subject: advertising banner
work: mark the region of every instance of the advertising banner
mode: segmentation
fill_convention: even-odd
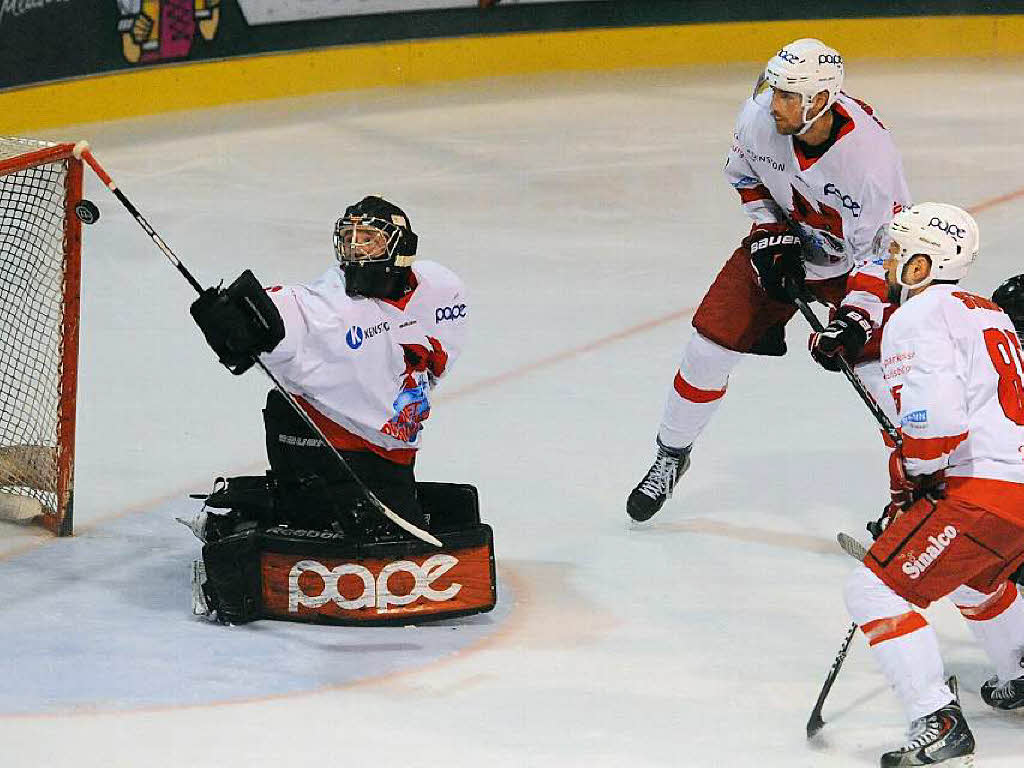
[[[497,5],[512,5],[556,2],[560,0],[238,0],[247,23],[251,25],[259,25],[357,15],[477,7],[491,7]]]

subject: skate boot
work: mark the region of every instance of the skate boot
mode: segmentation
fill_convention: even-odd
[[[981,686],[981,695],[986,704],[1001,710],[1013,710],[1024,707],[1024,675],[999,685],[997,677],[992,677]]]
[[[906,766],[916,766],[940,764],[949,768],[974,768],[973,756],[975,741],[963,715],[957,695],[956,679],[951,677],[948,682],[954,697],[953,701],[932,713],[912,722],[908,736],[908,743],[896,750],[882,754],[880,768],[902,768]]]
[[[627,513],[634,520],[640,522],[648,520],[661,509],[664,503],[672,494],[676,483],[689,467],[692,445],[677,449],[666,447],[658,438],[657,443],[658,449],[655,461],[642,480],[629,495],[626,506]]]

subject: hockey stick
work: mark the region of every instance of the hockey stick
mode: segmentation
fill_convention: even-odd
[[[838,354],[836,358],[841,370],[888,437],[898,446],[902,446],[902,438],[898,430],[884,412],[853,369],[852,365],[842,354]],[[826,329],[805,300],[801,297],[791,293],[791,297],[794,303],[814,331],[820,333]]]
[[[814,737],[825,724],[822,717],[822,707],[836,679],[847,654],[858,625],[854,622],[850,627],[845,637],[841,647],[830,669],[808,721],[806,727],[806,734],[808,739]]]
[[[353,470],[337,449],[329,441],[313,420],[276,378],[261,360],[256,358],[255,362],[260,367],[276,388],[286,399],[293,409],[330,451],[344,469],[353,479],[370,502],[384,517],[420,540],[440,548],[443,544],[440,540],[401,517],[381,501]],[[76,159],[84,160],[127,210],[189,284],[201,295],[203,288],[160,236],[119,188],[94,157],[87,142],[81,141],[74,146],[73,153]]]
[[[823,727],[822,708],[845,660],[858,625],[854,622],[849,629],[830,669],[806,725],[806,737],[811,740]],[[898,446],[902,445],[902,439],[898,431],[872,396],[844,356],[840,353],[837,358],[841,370],[888,437]],[[790,291],[793,302],[815,332],[822,332],[825,328],[806,301],[794,291]],[[844,537],[859,546],[859,542],[840,532],[839,537],[840,546],[850,554]]]
[[[823,705],[835,681],[848,653],[849,648],[858,625],[856,623],[852,623],[831,667],[813,709],[806,726],[807,739],[812,738],[825,724],[822,717],[822,711]],[[861,561],[866,554],[866,550],[856,539],[844,533],[839,532],[837,539],[843,551]]]
[[[849,648],[858,625],[854,622],[850,627],[838,653],[831,667],[806,725],[806,734],[808,739],[813,738],[824,726],[822,711],[823,705],[835,681],[848,653]],[[858,560],[863,560],[867,553],[863,545],[857,540],[845,533],[841,532],[837,536],[837,541],[844,552]]]

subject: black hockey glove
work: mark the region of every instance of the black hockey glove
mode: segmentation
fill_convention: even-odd
[[[870,320],[862,310],[850,307],[841,307],[834,318],[824,330],[810,334],[808,345],[812,358],[826,370],[836,372],[840,370],[838,357],[841,356],[852,365],[857,359],[866,343],[871,337],[873,329]]]
[[[771,298],[779,302],[792,303],[792,295],[806,295],[805,280],[805,271],[801,243],[798,237],[783,224],[755,226],[744,242],[747,247],[760,287]]]
[[[206,289],[190,307],[192,316],[221,362],[235,375],[239,375],[253,366],[258,355],[273,350],[284,337],[285,331],[283,321],[276,307],[250,270],[245,270],[226,290],[219,287]]]

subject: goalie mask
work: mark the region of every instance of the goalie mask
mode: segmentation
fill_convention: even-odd
[[[351,296],[361,296],[373,298],[399,299],[406,290],[417,247],[417,237],[411,229],[408,218],[400,208],[377,196],[368,196],[357,203],[348,207],[336,223],[334,233],[334,245],[337,258],[345,277],[346,293]]]
[[[928,202],[915,205],[896,214],[890,223],[880,228],[873,243],[873,254],[881,260],[894,259],[896,264],[895,277],[901,292],[900,301],[905,300],[910,289],[922,288],[934,281],[956,282],[966,276],[979,251],[979,229],[973,217],[962,209],[952,205]],[[926,256],[930,262],[929,274],[920,282],[911,284],[904,282],[904,267],[916,255]]]
[[[769,60],[754,90],[754,100],[764,104],[765,93],[770,98],[772,88],[801,95],[803,127],[796,134],[803,135],[810,128],[814,119],[823,114],[835,103],[842,88],[844,76],[844,66],[842,57],[836,50],[813,38],[802,38],[786,45]],[[820,112],[812,116],[809,113],[815,97],[822,91],[828,92],[828,100]]]

